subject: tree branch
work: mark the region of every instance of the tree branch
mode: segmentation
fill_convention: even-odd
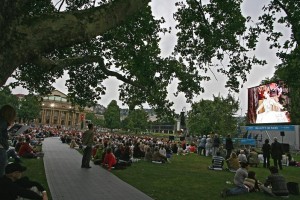
[[[298,46],[300,45],[300,33],[298,29],[299,29],[299,25],[298,24],[296,24],[300,22],[297,20],[292,19],[294,18],[291,13],[284,5],[280,0],[274,0],[274,4],[279,6],[285,13],[287,17],[288,21],[291,25],[291,29],[294,37],[296,41]]]
[[[26,46],[33,50],[33,52],[49,52],[57,48],[68,47],[75,44],[83,42],[102,34],[126,21],[133,15],[148,4],[149,0],[116,0],[109,4],[98,7],[78,11],[68,12],[54,13],[47,15],[34,18],[27,23],[22,24],[17,27],[18,32],[23,35],[24,40],[22,40],[28,44]]]
[[[33,17],[25,22],[25,21],[20,20],[20,24],[13,24],[13,34],[8,36],[9,41],[4,41],[8,46],[0,50],[0,86],[3,86],[17,67],[27,62],[31,62],[33,58],[45,55],[59,48],[69,47],[73,45],[87,41],[108,31],[109,30],[118,26],[125,21],[130,19],[133,15],[138,13],[141,9],[147,6],[150,0],[115,0],[110,3],[102,6],[79,11],[69,12],[53,13],[37,17]]]
[[[85,57],[81,57],[62,59],[54,61],[46,58],[45,57],[34,60],[34,62],[33,63],[39,66],[44,68],[48,71],[52,71],[64,69],[68,66],[75,65],[81,65],[89,63],[98,63],[103,73],[108,76],[112,76],[117,78],[117,79],[122,81],[125,83],[141,88],[141,86],[137,84],[133,81],[118,73],[114,71],[108,70],[105,65],[103,58],[102,58],[98,56],[83,56]]]

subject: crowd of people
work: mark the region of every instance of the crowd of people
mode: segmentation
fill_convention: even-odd
[[[282,149],[276,137],[271,145],[267,139],[261,149],[263,156],[263,167],[270,169],[271,175],[264,184],[260,183],[256,178],[254,171],[248,171],[248,166],[251,165],[259,166],[258,152],[253,148],[249,147],[235,149],[230,134],[224,140],[217,134],[211,134],[180,141],[163,138],[158,138],[145,135],[125,135],[113,133],[102,133],[97,131],[92,124],[88,124],[88,130],[84,131],[78,130],[71,130],[48,127],[41,127],[31,128],[24,133],[12,139],[11,148],[8,142],[8,137],[7,128],[13,122],[15,115],[13,108],[5,106],[1,108],[0,119],[1,123],[0,152],[0,169],[1,175],[0,184],[6,184],[10,182],[7,187],[19,188],[13,193],[14,197],[18,196],[29,198],[40,196],[36,199],[47,199],[47,195],[38,183],[34,183],[28,179],[22,179],[21,173],[26,170],[20,163],[20,157],[25,159],[42,157],[44,153],[40,152],[41,138],[51,136],[59,136],[62,142],[68,144],[70,148],[81,149],[83,152],[81,167],[87,169],[91,168],[90,162],[93,161],[95,165],[100,165],[108,170],[117,169],[124,169],[132,165],[132,163],[142,159],[148,162],[163,164],[164,163],[170,163],[173,155],[186,155],[192,153],[196,153],[200,156],[210,156],[212,159],[212,165],[207,168],[214,170],[227,170],[235,173],[234,178],[235,187],[222,191],[222,196],[238,195],[244,193],[258,191],[262,190],[269,194],[277,196],[288,196],[288,190],[282,186],[286,184],[284,178],[278,174],[278,169],[282,169],[281,159],[283,154]],[[7,160],[10,156],[15,159],[15,163],[8,164]],[[270,166],[270,157],[274,162],[274,166]],[[27,180],[27,184],[20,184],[23,180]],[[1,189],[0,196],[6,194]],[[272,185],[272,191],[267,187]],[[13,199],[12,196],[6,199]]]

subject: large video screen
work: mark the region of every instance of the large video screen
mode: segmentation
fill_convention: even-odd
[[[262,85],[256,87],[248,88],[248,119],[250,124],[279,123],[291,123],[290,114],[288,111],[290,101],[288,97],[289,92],[288,88],[283,81],[277,81],[279,82],[274,82]]]

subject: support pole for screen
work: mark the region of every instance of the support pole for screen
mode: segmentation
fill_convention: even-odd
[[[267,130],[265,130],[265,131],[267,135],[269,140],[271,140],[270,136]]]

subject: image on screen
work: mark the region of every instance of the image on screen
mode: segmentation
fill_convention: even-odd
[[[279,82],[274,82],[262,85],[256,87],[248,88],[248,119],[250,124],[281,123],[290,123],[291,119],[288,110],[289,105],[290,101],[288,97],[288,92],[289,92],[288,88],[283,81],[277,81]]]

